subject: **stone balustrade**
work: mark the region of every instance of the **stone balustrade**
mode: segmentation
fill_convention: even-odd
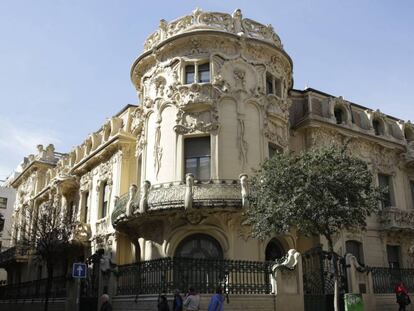
[[[161,19],[158,30],[151,34],[146,40],[144,44],[144,50],[147,51],[152,49],[165,40],[184,33],[205,30],[225,32],[234,34],[243,37],[251,38],[267,42],[279,48],[283,48],[281,41],[271,25],[264,25],[248,18],[243,18],[240,9],[237,9],[232,15],[224,13],[214,12],[204,12],[198,8],[190,14],[170,22]]]
[[[139,194],[134,194],[134,190],[125,194],[116,200],[114,210],[112,214],[112,220],[113,226],[132,217],[137,217],[143,214],[176,209],[186,209],[184,210],[203,208],[239,208],[247,206],[247,175],[243,174],[240,176],[240,180],[209,180],[203,181],[199,180],[195,180],[191,174],[187,174],[186,181],[178,181],[152,185],[147,180],[143,184]]]
[[[400,230],[414,230],[414,211],[403,210],[396,208],[387,208],[389,209],[382,210],[379,217],[379,221],[383,230],[399,231]]]

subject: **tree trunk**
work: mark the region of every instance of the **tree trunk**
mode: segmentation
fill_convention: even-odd
[[[54,269],[53,264],[47,263],[47,278],[46,283],[45,300],[44,311],[48,311],[48,306],[51,288],[52,287],[53,275]]]
[[[327,235],[325,236],[328,242],[328,250],[330,254],[332,257],[333,264],[334,288],[334,309],[335,311],[339,311],[339,293],[338,274],[338,262],[333,249],[333,244],[331,235]]]

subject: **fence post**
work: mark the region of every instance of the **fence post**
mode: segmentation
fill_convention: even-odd
[[[273,265],[272,270],[276,285],[275,289],[276,299],[276,310],[280,311],[297,310],[304,310],[303,276],[302,265],[302,260],[300,254],[296,250],[292,249],[288,251],[286,259],[281,263],[277,263]]]
[[[373,285],[372,274],[366,267],[360,265],[357,260],[356,257],[351,254],[347,254],[345,257],[347,269],[348,285],[348,289],[350,293],[362,294],[363,301],[365,310],[376,310],[376,301],[373,289]]]

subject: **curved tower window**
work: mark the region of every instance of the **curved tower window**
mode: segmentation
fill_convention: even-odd
[[[210,65],[209,63],[205,63],[198,66],[198,82],[201,83],[205,83],[210,82]]]
[[[194,77],[195,79],[195,66],[193,65],[187,65],[185,68],[185,84],[191,84],[195,82]]]
[[[223,259],[223,252],[221,247],[218,241],[212,237],[208,235],[204,234],[195,234],[189,236],[182,241],[181,241],[176,250],[175,255],[176,257],[180,257],[200,259]]]
[[[282,246],[280,242],[276,239],[272,239],[267,245],[266,247],[265,254],[265,260],[268,261],[274,261],[274,260],[282,258],[285,254],[284,248]]]

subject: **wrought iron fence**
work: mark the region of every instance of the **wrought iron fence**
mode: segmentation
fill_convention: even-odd
[[[373,267],[371,269],[373,284],[374,293],[382,294],[383,293],[394,293],[394,289],[397,283],[403,282],[409,292],[414,292],[414,269],[396,268]]]
[[[32,281],[14,284],[10,284],[5,286],[0,286],[0,299],[32,299],[39,298],[41,299],[45,297],[46,289],[47,279],[41,279]],[[66,279],[63,275],[63,277],[59,277],[53,278],[51,287],[50,298],[61,298],[66,297]]]
[[[190,287],[194,287],[199,293],[214,293],[216,286],[222,286],[228,294],[268,294],[271,292],[270,275],[271,271],[270,266],[274,263],[263,262],[224,260],[182,258],[175,258],[165,258],[125,265],[118,267],[118,280],[117,295],[124,295],[152,294],[167,293],[173,293],[176,288],[185,291]]]

